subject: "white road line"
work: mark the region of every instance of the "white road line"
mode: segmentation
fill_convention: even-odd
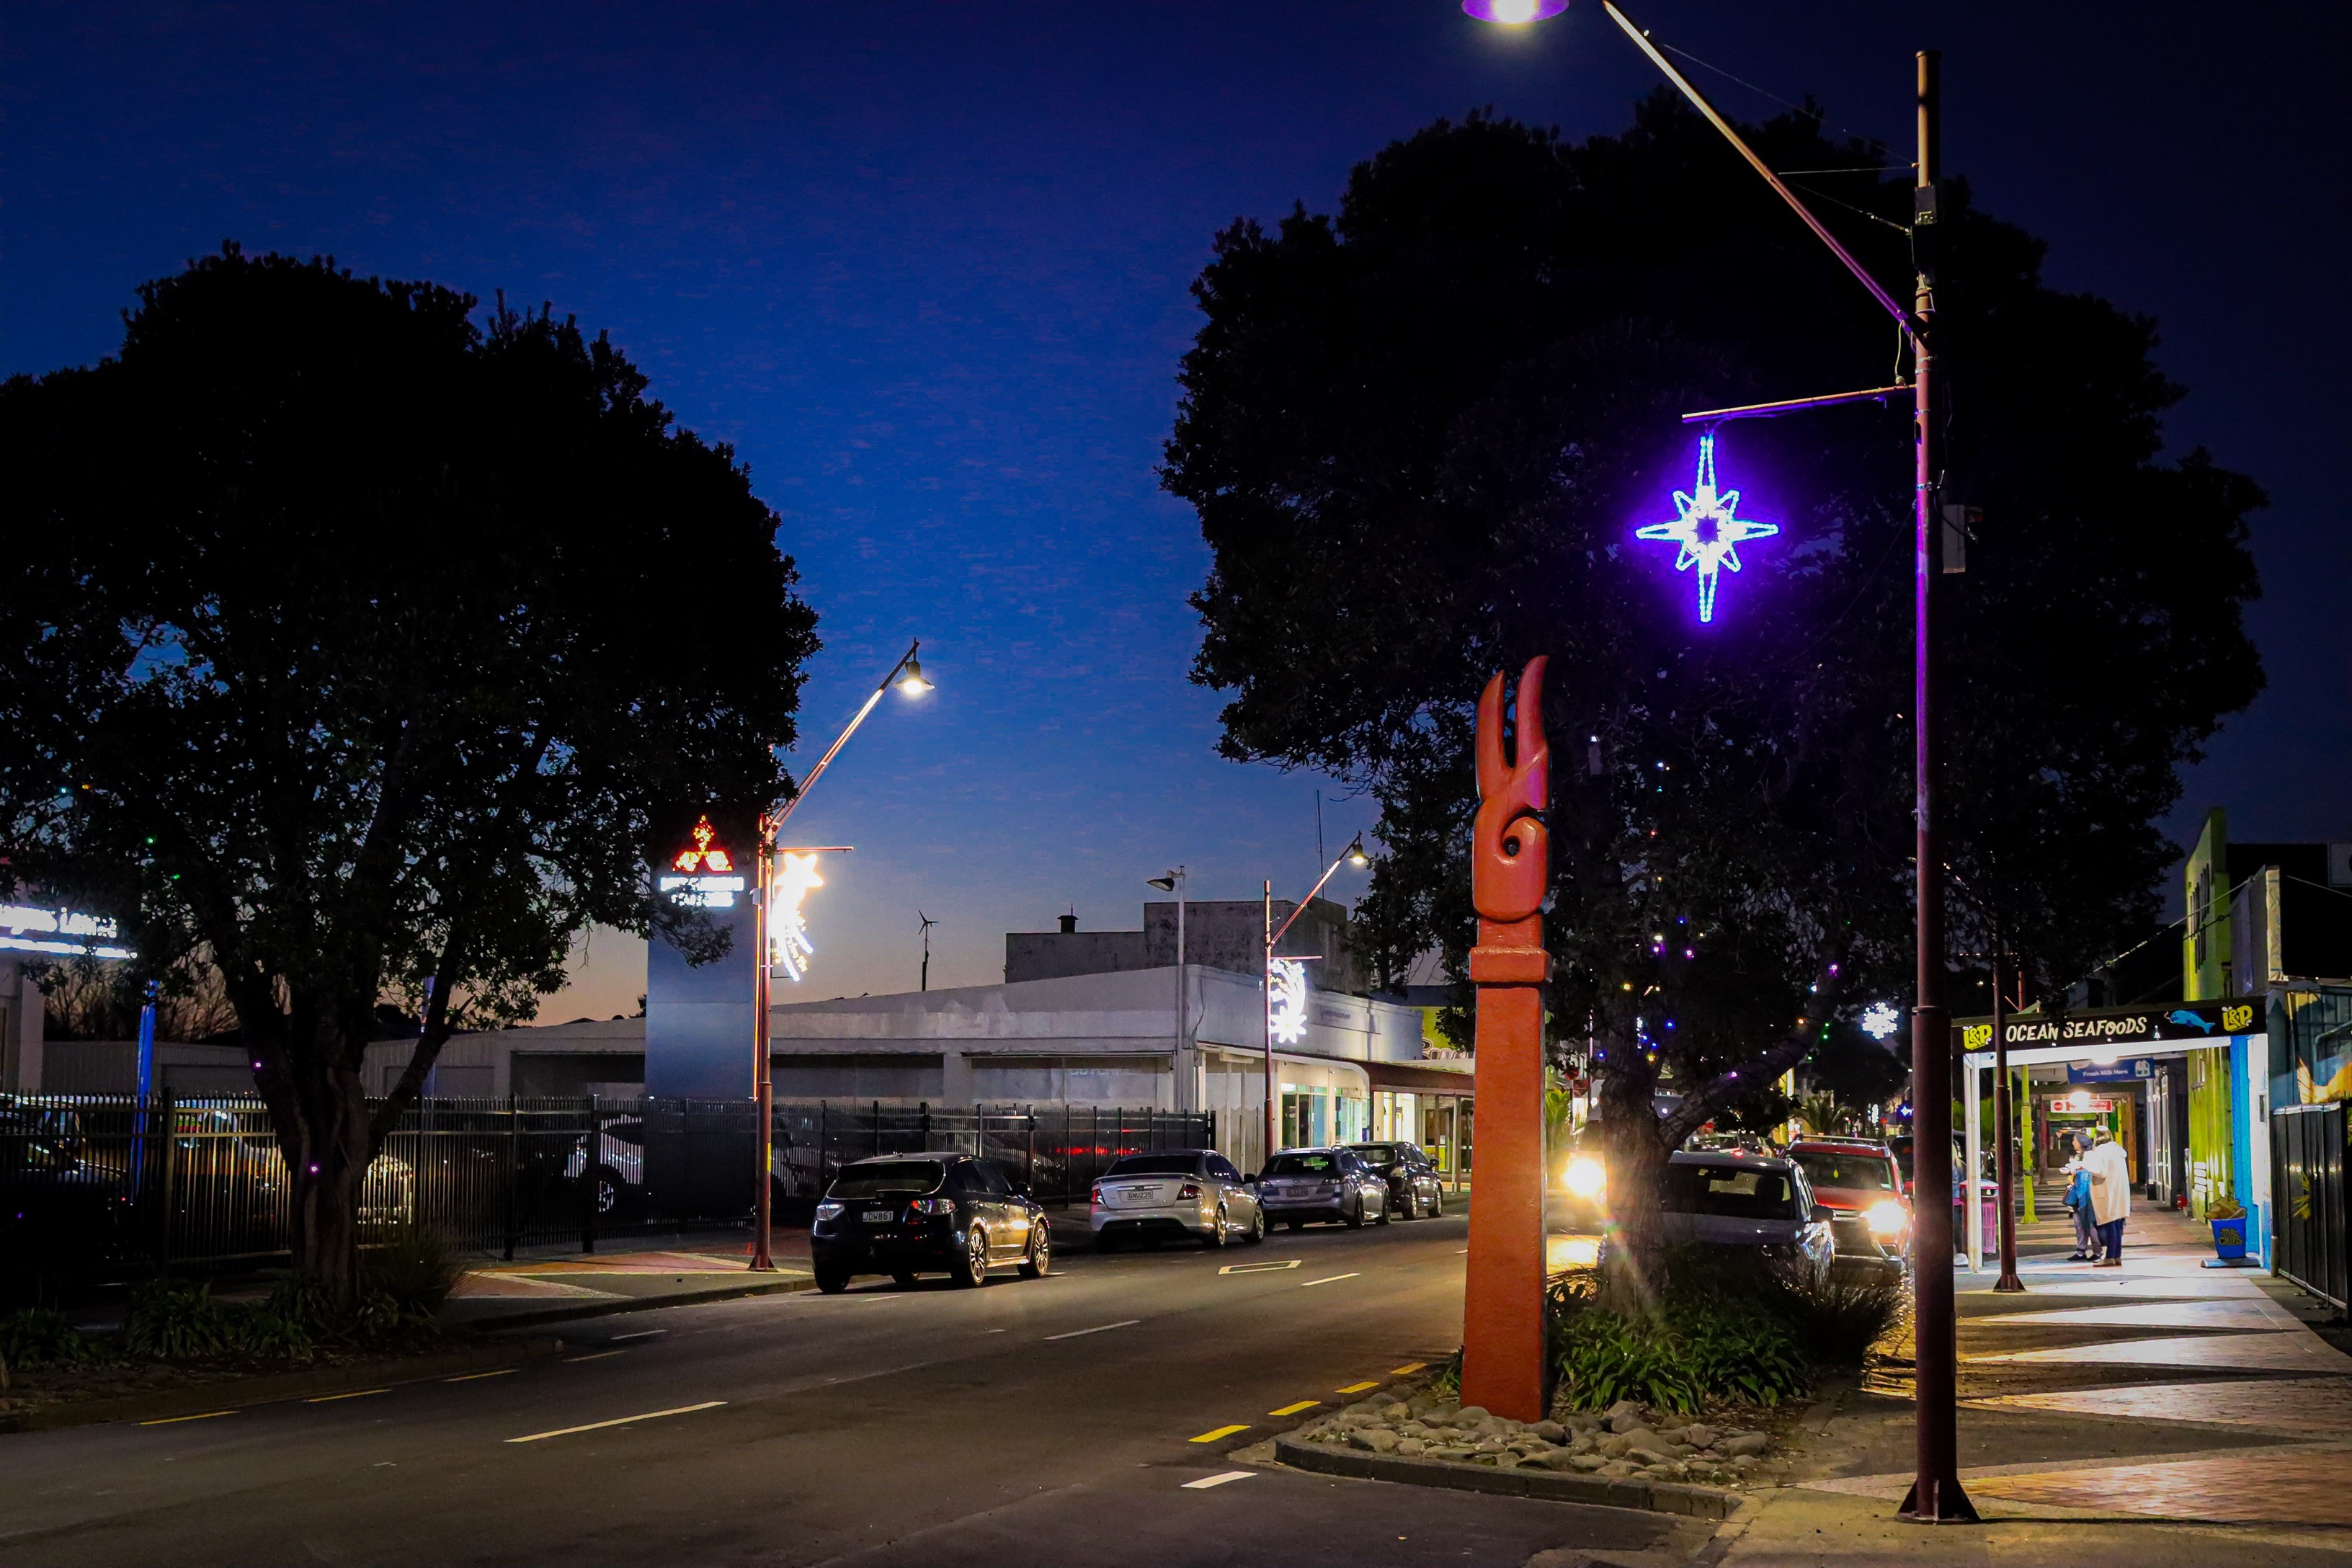
[[[1300,1268],[1304,1259],[1294,1258],[1287,1260],[1234,1264],[1222,1267],[1218,1271],[1221,1275],[1231,1275],[1293,1269]]]
[[[1340,1281],[1348,1279],[1360,1277],[1360,1271],[1352,1271],[1310,1281],[1303,1282],[1299,1288],[1308,1288],[1321,1284]]]
[[[628,1425],[642,1421],[697,1412],[720,1406],[729,1402],[722,1400],[713,1400],[686,1406],[676,1407],[530,1435],[504,1440],[509,1444],[530,1443],[564,1436]]]
[[[1204,1478],[1182,1484],[1182,1489],[1207,1489],[1236,1480],[1253,1478],[1257,1472],[1246,1470],[1234,1470]]]
[[[670,1331],[666,1329],[656,1329],[613,1336],[606,1342],[614,1344],[662,1335]]]
[[[567,1363],[574,1363],[614,1357],[627,1352],[620,1350],[610,1350],[583,1355],[564,1358]]]
[[[1142,1320],[1128,1320],[1120,1321],[1045,1337],[1045,1343],[1079,1337],[1139,1324]]]

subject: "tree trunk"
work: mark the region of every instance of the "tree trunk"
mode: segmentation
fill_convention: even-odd
[[[1664,1246],[1658,1216],[1668,1153],[1654,1104],[1654,1073],[1636,1051],[1622,1047],[1612,1051],[1611,1069],[1602,1080],[1600,1118],[1608,1173],[1607,1204],[1613,1229],[1612,1283],[1627,1285],[1647,1298]],[[1618,1059],[1639,1066],[1618,1067]]]
[[[336,1308],[348,1307],[357,1296],[360,1198],[371,1154],[367,1110],[358,1070],[340,1064],[303,1064],[296,1071],[297,1082],[274,1116],[291,1183],[291,1245],[295,1269],[315,1275]]]

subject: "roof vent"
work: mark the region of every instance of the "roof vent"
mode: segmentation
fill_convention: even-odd
[[[1077,929],[1077,921],[1074,911],[1058,917],[1061,934],[1075,934]]]

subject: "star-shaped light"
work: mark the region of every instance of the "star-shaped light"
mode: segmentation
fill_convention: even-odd
[[[1695,493],[1675,492],[1673,498],[1680,514],[1676,521],[1645,526],[1636,530],[1640,539],[1677,542],[1680,548],[1675,569],[1680,571],[1698,564],[1699,617],[1702,623],[1711,622],[1719,568],[1738,572],[1743,569],[1736,549],[1738,543],[1778,534],[1779,525],[1738,519],[1736,515],[1739,491],[1717,492],[1712,434],[1702,436]]]

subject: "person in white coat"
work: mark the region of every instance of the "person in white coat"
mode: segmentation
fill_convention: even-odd
[[[2127,1157],[2110,1131],[2103,1128],[2097,1133],[2095,1147],[2083,1163],[2090,1180],[2092,1208],[2103,1252],[2093,1267],[2122,1267],[2122,1232],[2130,1209],[2130,1181]]]

